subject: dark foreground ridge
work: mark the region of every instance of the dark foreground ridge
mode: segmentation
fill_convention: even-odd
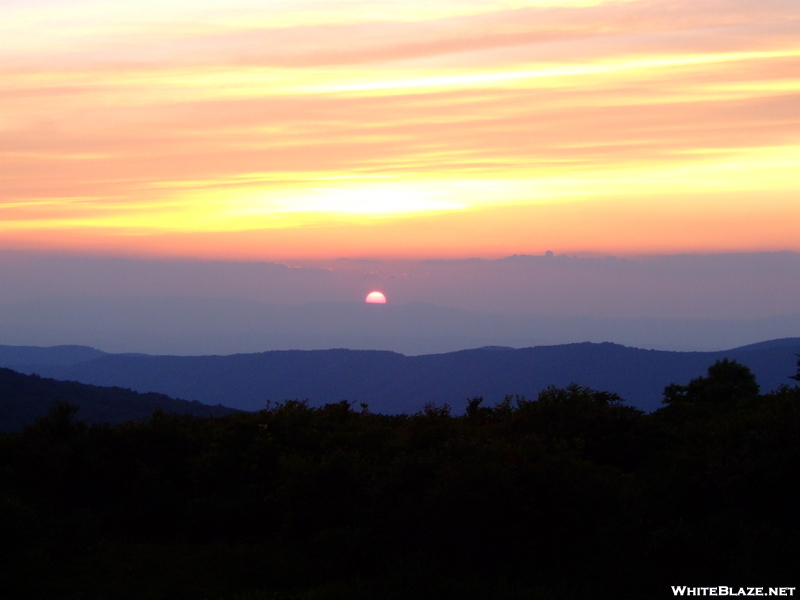
[[[77,417],[89,423],[109,423],[114,424],[145,419],[157,408],[173,413],[200,416],[225,416],[238,411],[222,406],[209,406],[196,401],[179,400],[158,393],[139,393],[117,387],[102,387],[66,381],[58,381],[33,375],[25,375],[0,367],[0,432],[16,431],[45,415],[56,400],[78,406]]]
[[[719,352],[681,352],[645,350],[608,343],[586,343],[516,349],[491,347],[449,353],[411,356],[385,351],[354,350],[280,351],[222,356],[164,356],[109,354],[91,355],[94,349],[79,351],[76,347],[36,348],[0,346],[0,365],[22,372],[104,386],[115,386],[253,411],[264,407],[267,400],[308,399],[313,407],[343,400],[369,404],[373,411],[385,413],[414,413],[428,403],[449,403],[458,412],[462,411],[468,398],[479,396],[496,403],[509,393],[533,397],[551,385],[563,387],[573,383],[617,393],[633,406],[649,412],[658,408],[664,386],[676,381],[685,381],[703,374],[708,365],[723,358],[734,359],[752,369],[765,391],[786,383],[800,349],[800,338],[786,338]]]
[[[343,401],[316,408],[293,400],[256,412],[204,419],[156,411],[144,422],[90,426],[76,420],[73,406],[57,403],[47,415],[19,433],[0,434],[0,573],[5,597],[18,599],[145,600],[562,600],[672,598],[671,586],[797,586],[800,549],[800,387],[762,394],[750,370],[734,361],[719,361],[702,376],[666,387],[662,408],[649,414],[625,405],[615,394],[575,386],[547,389],[534,400],[508,398],[495,406],[474,398],[459,417],[441,405],[429,405],[413,415],[381,415]]]

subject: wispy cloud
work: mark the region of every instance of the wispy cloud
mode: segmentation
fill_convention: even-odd
[[[0,245],[73,248],[231,256],[337,256],[349,253],[469,255],[540,251],[541,247],[623,252],[800,248],[799,168],[800,164],[800,18],[794,0],[574,2],[473,1],[422,3],[316,1],[256,3],[238,0],[220,9],[218,3],[37,2],[0,4],[0,73]]]

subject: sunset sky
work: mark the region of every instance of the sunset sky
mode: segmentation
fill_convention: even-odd
[[[474,0],[158,0],[0,0],[0,250],[37,250],[131,256],[277,260],[349,257],[400,258],[496,257],[525,252],[643,254],[800,250],[800,6],[796,0],[632,0],[628,1]]]

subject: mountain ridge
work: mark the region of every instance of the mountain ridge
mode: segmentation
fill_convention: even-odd
[[[532,397],[550,385],[562,387],[573,383],[620,394],[631,405],[651,412],[659,407],[663,388],[670,383],[683,383],[704,373],[709,365],[722,358],[736,359],[752,369],[765,392],[794,382],[788,378],[795,372],[796,354],[800,353],[800,338],[784,338],[712,353],[638,349],[609,342],[565,344],[514,349],[478,348],[447,353],[410,356],[387,350],[282,350],[224,355],[182,356],[134,354],[107,354],[74,364],[15,365],[20,372],[102,386],[117,386],[141,392],[152,392],[245,410],[259,410],[268,400],[307,399],[313,406],[344,400],[367,404],[377,412],[395,413],[416,412],[428,403],[449,404],[459,411],[469,398],[480,396],[493,403],[512,393]],[[0,347],[0,356],[8,359],[10,346]]]

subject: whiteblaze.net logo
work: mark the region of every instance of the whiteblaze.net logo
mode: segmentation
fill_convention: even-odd
[[[727,587],[729,586],[707,587],[672,586],[672,591],[674,596],[794,596],[795,587],[771,587],[767,588],[759,587]]]

